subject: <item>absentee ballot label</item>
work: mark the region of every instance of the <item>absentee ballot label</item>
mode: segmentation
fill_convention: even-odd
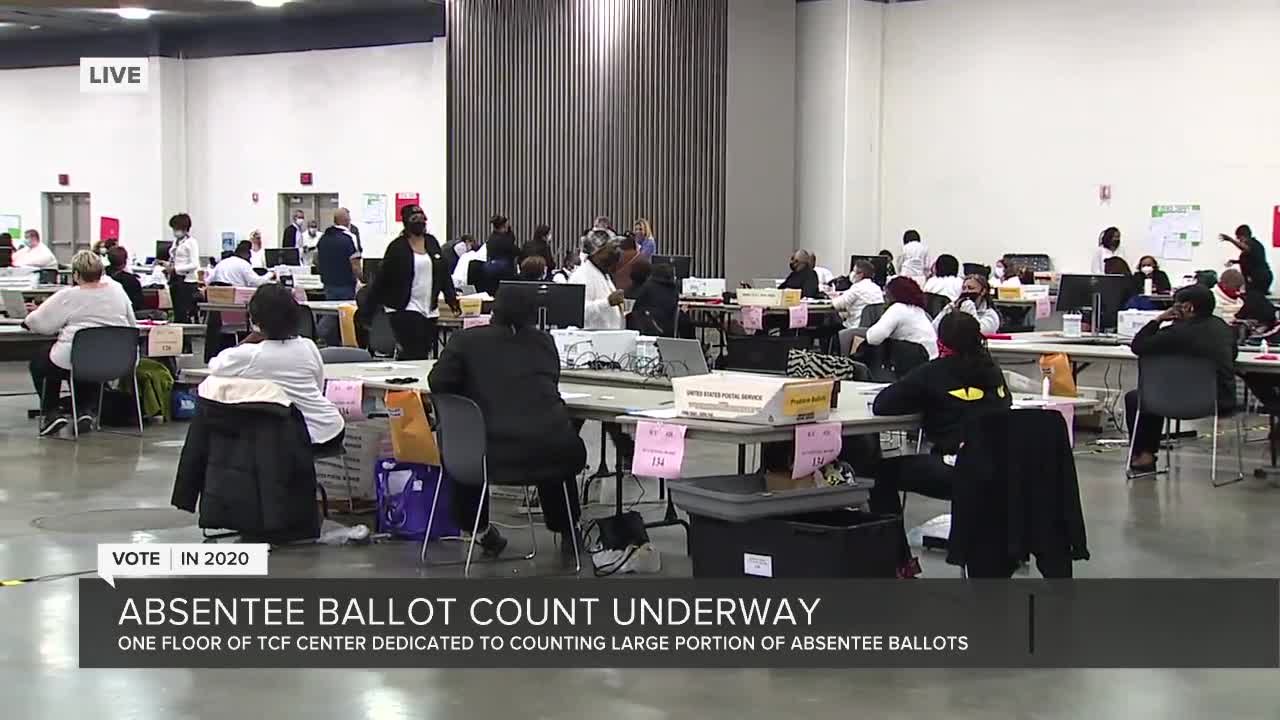
[[[240,544],[225,546],[202,544],[98,544],[97,574],[115,588],[115,577],[235,576],[268,575],[269,544]]]

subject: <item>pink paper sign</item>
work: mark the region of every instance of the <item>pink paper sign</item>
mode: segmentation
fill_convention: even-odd
[[[842,448],[841,423],[830,423],[798,425],[795,432],[795,450],[792,477],[796,479],[810,475],[836,459]]]
[[[634,473],[641,476],[674,479],[680,478],[685,451],[685,426],[681,425],[642,421],[637,424],[636,441],[632,467]]]
[[[1037,298],[1035,301],[1035,317],[1037,320],[1049,318],[1052,311],[1049,297]]]
[[[239,305],[247,305],[250,301],[256,291],[256,288],[244,287],[236,287],[234,290],[234,296],[233,303]]]
[[[337,408],[344,418],[349,421],[358,421],[366,419],[363,409],[363,382],[347,380],[330,380],[326,382],[325,395]]]
[[[741,307],[740,314],[740,321],[745,331],[758,331],[763,329],[763,311],[761,307],[755,306]]]
[[[1066,402],[1061,404],[1049,404],[1045,405],[1045,409],[1050,410],[1055,410],[1061,413],[1065,421],[1070,445],[1074,448],[1074,405]]]
[[[801,329],[807,327],[809,322],[809,313],[807,304],[801,303],[800,305],[792,306],[789,310],[789,329]]]
[[[463,328],[465,329],[488,326],[490,324],[491,316],[489,315],[482,315],[478,316],[472,316],[464,317],[463,322]]]

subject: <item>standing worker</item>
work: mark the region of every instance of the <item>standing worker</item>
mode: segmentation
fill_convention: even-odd
[[[349,229],[350,217],[347,209],[341,208],[334,213],[334,225],[325,230],[317,245],[317,263],[324,288],[326,300],[346,301],[355,299],[358,281],[361,276],[361,253],[354,236]],[[325,315],[318,320],[317,333],[331,345],[339,345],[338,323],[335,316]]]
[[[400,210],[404,231],[389,244],[370,292],[371,301],[389,311],[392,329],[401,352],[400,359],[411,360],[426,359],[435,353],[439,295],[443,292],[446,303],[459,315],[461,307],[437,238],[426,232],[426,214],[419,205],[408,205]]]
[[[170,218],[169,225],[174,235],[174,242],[170,249],[169,274],[169,285],[175,320],[179,323],[190,323],[194,321],[196,310],[197,292],[196,275],[199,265],[199,243],[190,233],[192,225],[191,217],[185,213],[180,213]]]

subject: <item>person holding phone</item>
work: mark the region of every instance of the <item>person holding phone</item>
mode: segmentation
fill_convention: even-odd
[[[954,302],[946,306],[934,320],[935,328],[939,327],[944,318],[953,312],[961,312],[971,315],[978,321],[981,333],[985,335],[998,333],[1001,323],[1000,315],[991,304],[990,295],[990,285],[985,277],[976,274],[967,276],[963,282],[960,294]]]

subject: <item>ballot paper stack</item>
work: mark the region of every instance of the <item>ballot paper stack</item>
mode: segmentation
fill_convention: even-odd
[[[394,453],[391,446],[389,422],[383,419],[347,424],[344,439],[345,457],[319,458],[315,463],[317,481],[325,490],[330,500],[371,500],[375,499],[374,474],[377,460],[381,457],[389,457]]]

